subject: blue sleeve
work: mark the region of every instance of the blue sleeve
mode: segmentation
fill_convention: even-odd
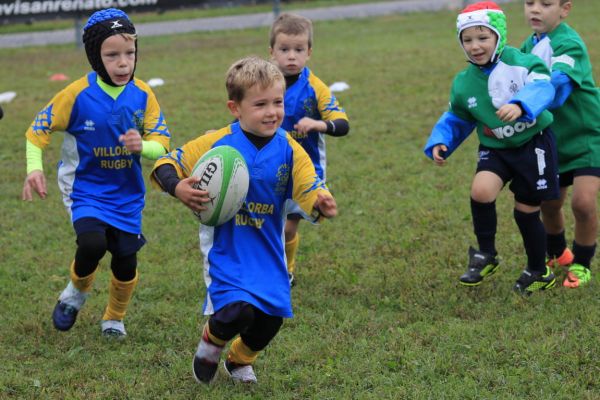
[[[552,110],[561,107],[573,91],[574,87],[574,83],[568,75],[561,71],[556,70],[551,73],[551,82],[555,89],[556,94],[555,94],[553,102],[547,107]]]
[[[509,102],[511,104],[519,104],[525,113],[518,119],[521,121],[530,122],[534,120],[546,109],[550,106],[554,97],[555,91],[554,87],[550,81],[542,80],[538,80],[527,84],[521,88]]]
[[[424,148],[424,152],[427,157],[433,158],[432,150],[436,145],[443,144],[449,149],[446,152],[445,158],[449,157],[470,134],[476,126],[476,123],[464,120],[450,112],[445,112],[440,118],[434,127],[430,136]]]

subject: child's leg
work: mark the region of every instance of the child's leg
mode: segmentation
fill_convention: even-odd
[[[130,255],[122,257],[113,255],[111,262],[112,277],[109,286],[109,295],[108,304],[103,315],[102,330],[103,334],[111,336],[122,336],[127,335],[122,321],[124,318],[135,288],[138,282],[137,263],[137,254],[135,253]]]
[[[520,230],[527,256],[527,266],[514,285],[513,290],[519,294],[527,296],[532,294],[533,292],[552,288],[555,284],[555,277],[551,270],[546,266],[545,256],[546,254],[546,238],[544,226],[540,218],[540,207],[525,204],[515,200],[514,218]]]
[[[225,365],[226,370],[234,380],[245,382],[256,382],[256,377],[251,366],[254,362],[259,354],[277,334],[283,322],[282,318],[269,315],[254,307],[254,319],[252,324],[245,330],[241,332],[240,337],[234,340],[230,348]]]
[[[527,267],[531,272],[546,273],[545,257],[546,253],[546,238],[544,226],[540,218],[540,207],[528,205],[515,201],[514,218],[522,237],[527,256]]]
[[[596,239],[598,228],[597,198],[600,187],[600,178],[596,176],[584,175],[574,177],[573,188],[572,203],[571,205],[575,219],[575,239],[573,243],[573,247],[574,259],[563,285],[568,287],[575,288],[590,281],[591,277],[590,266],[591,268],[591,261],[595,253],[596,245]]]
[[[104,233],[93,231],[91,232],[85,232],[77,235],[77,247],[75,258],[70,267],[70,282],[60,295],[52,316],[54,325],[58,330],[67,331],[72,327],[76,320],[78,312],[84,304],[88,296],[93,284],[98,263],[107,251],[107,241]]]
[[[288,272],[290,276],[290,283],[293,283],[293,275],[295,271],[297,250],[299,246],[300,239],[299,238],[298,229],[300,220],[299,217],[294,214],[289,215],[285,225],[285,250]]]
[[[469,247],[469,263],[466,272],[459,279],[460,283],[467,286],[475,286],[480,284],[486,276],[493,274],[496,270],[498,266],[498,262],[496,258],[497,252],[495,246],[495,239],[497,223],[495,200],[503,186],[504,182],[498,175],[490,171],[479,171],[475,176],[472,184],[471,193],[471,208],[474,232],[478,241],[479,251]]]
[[[243,302],[236,302],[223,307],[210,317],[203,329],[203,334],[195,354],[193,362],[193,371],[195,379],[199,382],[204,383],[210,383],[214,377],[218,368],[221,353],[225,344],[252,323],[254,316],[253,308],[250,304]]]
[[[489,254],[496,255],[495,240],[497,221],[495,201],[504,184],[502,178],[493,172],[489,171],[480,171],[475,176],[472,184],[471,193],[471,206],[474,229],[480,248],[480,250]]]
[[[107,240],[104,232],[86,232],[77,236],[77,243],[78,245],[71,271],[71,280],[76,288],[83,292],[90,292],[97,267],[99,262],[105,254],[107,250]]]
[[[555,259],[562,265],[568,265],[573,261],[570,253],[567,248],[567,244],[565,234],[565,222],[564,218],[563,207],[567,194],[567,187],[560,187],[560,198],[556,200],[551,200],[542,202],[541,209],[542,220],[546,231],[547,241],[547,255],[553,264]],[[569,252],[564,261],[559,260],[565,251]]]

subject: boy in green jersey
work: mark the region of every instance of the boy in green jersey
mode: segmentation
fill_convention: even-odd
[[[543,202],[542,207],[542,217],[547,233],[547,252],[550,266],[570,266],[563,284],[565,287],[576,288],[591,281],[590,264],[595,252],[598,227],[597,198],[600,187],[600,91],[595,85],[587,49],[581,37],[564,21],[571,9],[572,0],[524,0],[524,10],[527,21],[534,32],[522,45],[522,51],[539,56],[551,70],[552,82],[556,90],[555,99],[549,108],[555,117],[551,126],[556,136],[558,153],[560,194],[559,200]],[[571,253],[566,244],[564,217],[562,210],[567,194],[567,188],[573,186],[571,205],[575,220],[575,233]]]
[[[529,295],[535,291],[551,288],[555,283],[555,277],[545,263],[546,237],[540,214],[540,202],[559,198],[555,139],[549,127],[553,117],[546,109],[554,97],[554,89],[550,82],[549,70],[537,57],[521,53],[517,49],[506,46],[506,19],[501,9],[493,1],[477,2],[465,8],[457,18],[458,39],[471,65],[457,75],[452,86],[449,110],[443,114],[435,126],[425,147],[425,153],[441,166],[446,159],[475,128],[480,142],[477,168],[471,188],[471,209],[475,234],[480,249],[470,248],[468,270],[459,278],[461,285],[476,286],[498,269],[498,262],[495,241],[497,221],[495,200],[505,184],[510,183],[509,187],[515,197],[514,217],[522,236],[527,256],[527,266],[512,289],[519,294]]]

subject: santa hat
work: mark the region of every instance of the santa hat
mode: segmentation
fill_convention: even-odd
[[[473,26],[484,26],[490,29],[496,34],[498,39],[495,51],[493,56],[490,62],[496,62],[502,53],[506,45],[507,35],[507,27],[505,15],[500,7],[495,3],[491,1],[482,1],[468,6],[462,10],[457,19],[457,36],[462,48],[461,35],[462,31]]]

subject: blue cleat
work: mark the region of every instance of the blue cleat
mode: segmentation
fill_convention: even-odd
[[[76,320],[77,316],[79,310],[72,306],[62,302],[58,301],[54,309],[52,316],[53,323],[55,328],[60,331],[68,331],[74,324]]]

